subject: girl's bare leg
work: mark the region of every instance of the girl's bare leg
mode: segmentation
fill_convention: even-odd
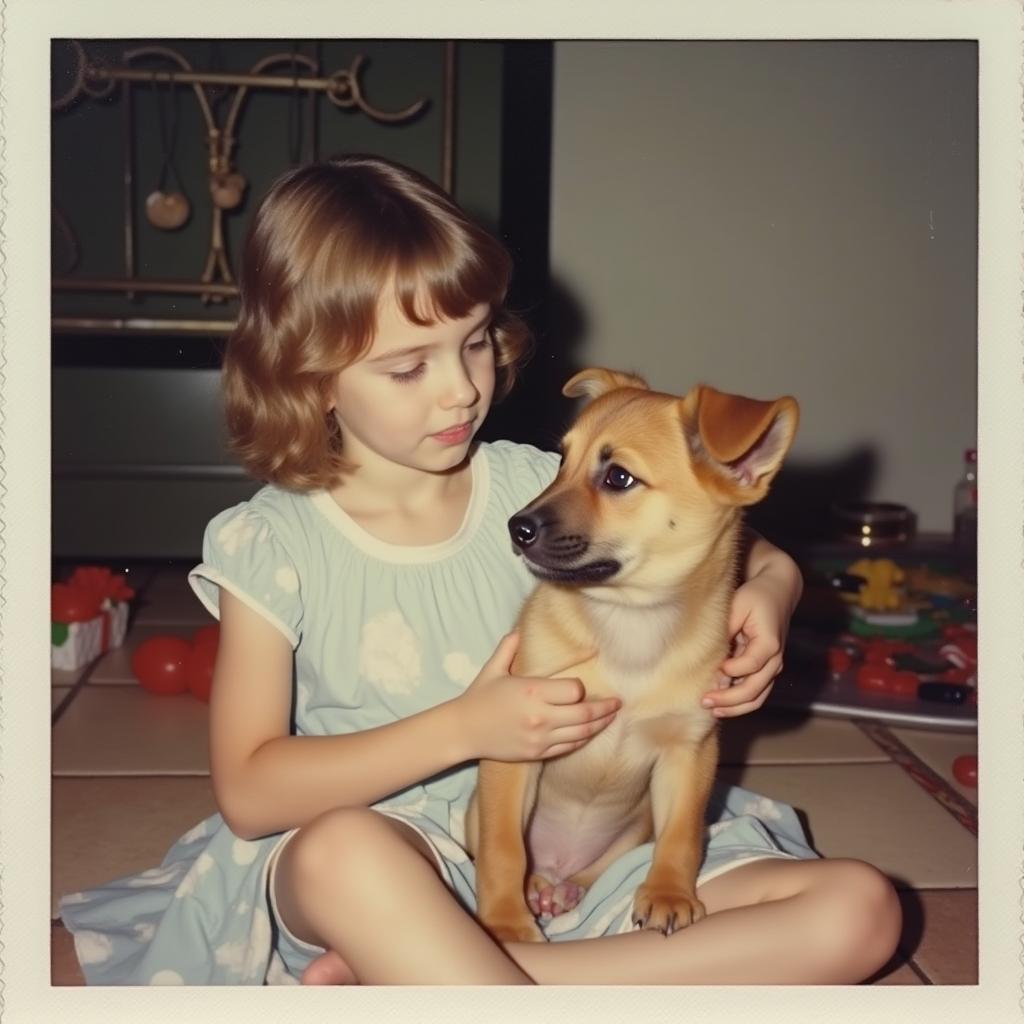
[[[283,918],[295,935],[333,950],[309,966],[316,983],[340,983],[352,972],[365,983],[479,984],[484,983],[593,984],[835,984],[860,982],[886,963],[895,950],[901,928],[901,909],[891,883],[877,870],[859,861],[766,859],[739,867],[697,888],[709,916],[668,938],[650,930],[594,939],[538,944],[508,944],[506,949],[519,971],[460,906],[438,875],[431,855],[413,830],[371,811],[332,811],[298,834],[282,853],[277,873],[276,899]]]
[[[530,979],[461,906],[439,876],[433,858],[417,834],[402,823],[365,809],[339,809],[326,813],[298,832],[281,852],[275,876],[275,897],[283,923],[300,939],[336,951],[345,967],[363,984],[531,984]],[[333,961],[313,962],[314,976],[331,972]]]
[[[508,944],[507,951],[538,984],[848,984],[864,980],[885,964],[895,951],[901,928],[901,911],[897,896],[884,874],[860,861],[766,859],[736,868],[698,887],[697,892],[709,914],[698,923],[667,937],[651,930],[593,939],[537,944]]]

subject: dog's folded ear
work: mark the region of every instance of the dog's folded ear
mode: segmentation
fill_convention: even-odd
[[[648,390],[648,384],[641,377],[631,374],[603,368],[587,368],[574,375],[563,388],[562,394],[568,397],[584,396],[593,399],[618,388],[634,388]]]
[[[794,398],[788,396],[772,401],[757,400],[721,392],[702,384],[692,390],[682,401],[684,431],[693,454],[695,469],[721,498],[730,504],[749,505],[761,500],[766,494],[790,447],[799,422],[799,407]]]

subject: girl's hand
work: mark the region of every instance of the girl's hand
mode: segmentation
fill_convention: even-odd
[[[722,663],[718,688],[706,694],[702,701],[703,706],[713,708],[715,716],[721,718],[743,715],[760,708],[770,695],[775,679],[783,669],[783,649],[794,602],[792,587],[768,572],[762,572],[739,587],[734,594],[729,616],[729,636],[735,640],[734,653]]]
[[[585,699],[584,685],[576,678],[539,678],[510,675],[510,668],[519,644],[519,633],[513,632],[504,637],[489,660],[463,694],[456,699],[471,757],[512,762],[548,759],[578,749],[610,723],[621,704],[619,698]]]

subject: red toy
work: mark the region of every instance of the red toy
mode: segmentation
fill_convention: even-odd
[[[190,650],[186,659],[185,672],[188,688],[194,696],[208,704],[212,687],[213,673],[217,650],[216,641],[207,640],[196,643]]]
[[[132,671],[143,688],[156,695],[173,695],[185,692],[188,687],[186,673],[186,661],[191,649],[188,641],[179,636],[157,635],[144,640],[134,651],[131,661]]]
[[[168,635],[153,636],[142,642],[132,656],[132,671],[144,689],[157,695],[178,695],[188,691],[201,700],[208,703],[212,686],[213,671],[219,642],[219,624],[214,624],[197,629],[190,640],[180,636]]]
[[[859,668],[856,675],[857,686],[865,691],[889,694],[896,696],[916,696],[920,681],[914,672],[896,670],[883,662],[867,662]]]
[[[886,663],[895,654],[905,654],[913,653],[915,649],[913,645],[904,641],[885,638],[876,638],[869,641],[864,648],[864,661],[870,663]]]
[[[197,629],[193,634],[191,641],[194,647],[202,644],[211,643],[216,647],[219,641],[219,636],[220,628],[218,623],[214,623]]]
[[[976,755],[962,755],[953,760],[952,769],[954,777],[962,786],[976,788],[978,784],[978,761]]]
[[[68,584],[56,583],[51,586],[51,621],[61,623],[85,622],[101,614],[101,598]]]
[[[837,646],[832,646],[828,648],[827,657],[830,672],[837,675],[843,673],[852,667],[853,661],[851,654],[845,648]]]

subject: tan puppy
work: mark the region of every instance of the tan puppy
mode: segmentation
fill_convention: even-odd
[[[770,402],[728,395],[700,385],[681,398],[651,391],[641,378],[604,369],[586,369],[569,380],[563,394],[592,398],[563,440],[563,461],[554,483],[508,523],[513,541],[540,582],[520,614],[521,643],[511,671],[518,675],[543,676],[554,673],[582,679],[588,697],[619,696],[624,703],[612,724],[574,752],[542,762],[516,763],[481,761],[478,786],[467,816],[467,839],[476,861],[479,919],[501,941],[543,941],[523,885],[535,907],[540,890],[564,882],[579,896],[616,857],[655,837],[652,866],[634,898],[633,921],[668,934],[701,918],[705,912],[696,895],[696,877],[703,855],[704,815],[718,759],[717,721],[699,700],[713,686],[729,645],[727,615],[736,577],[742,507],[763,499],[791,443],[798,421],[798,404],[789,396]]]

